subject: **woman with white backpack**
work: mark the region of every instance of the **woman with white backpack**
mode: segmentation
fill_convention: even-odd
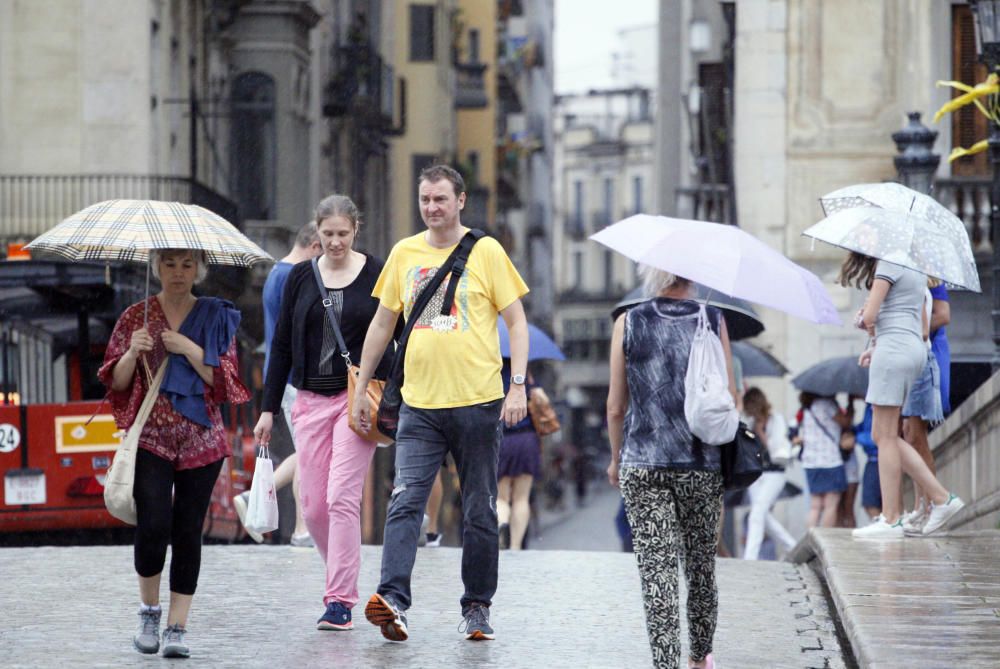
[[[690,643],[689,667],[714,667],[711,650],[717,620],[718,598],[715,576],[716,531],[722,509],[723,478],[720,469],[720,448],[696,439],[686,417],[687,373],[693,342],[705,336],[705,316],[715,349],[723,354],[710,356],[726,367],[712,377],[711,389],[725,395],[720,420],[711,421],[714,427],[735,436],[735,386],[728,335],[720,311],[691,300],[691,281],[650,267],[640,266],[649,299],[616,318],[612,339],[607,417],[612,456],[607,476],[613,485],[620,485],[624,497],[642,583],[648,633],[655,667],[678,667],[681,654],[678,585],[678,565],[681,554],[689,588],[687,606]]]
[[[788,428],[784,417],[779,413],[775,413],[762,390],[756,387],[750,387],[743,396],[744,412],[747,418],[747,426],[755,432],[765,447],[768,455],[762,475],[747,489],[751,507],[748,517],[748,525],[743,559],[757,560],[765,532],[789,550],[796,544],[795,540],[785,527],[770,512],[785,486],[785,465],[790,458],[791,446],[787,436]]]

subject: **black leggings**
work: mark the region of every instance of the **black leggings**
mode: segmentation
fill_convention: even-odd
[[[170,590],[179,594],[193,595],[196,589],[200,567],[203,523],[211,500],[211,494],[223,463],[222,459],[203,467],[175,471],[174,464],[140,447],[137,452],[133,495],[136,501],[137,515],[134,552],[135,569],[141,577],[151,577],[163,572],[168,542],[173,547],[170,574]]]

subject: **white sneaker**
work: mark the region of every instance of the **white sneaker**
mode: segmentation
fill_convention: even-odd
[[[906,514],[902,518],[904,534],[908,536],[918,536],[923,534],[923,529],[927,522],[929,514],[926,506],[921,506]]]
[[[255,542],[260,543],[264,541],[264,536],[260,533],[246,528],[245,523],[250,494],[248,490],[233,497],[233,503],[239,519],[247,533]]]
[[[420,532],[418,536],[418,547],[422,547],[427,545],[428,538],[427,535],[427,530],[429,526],[429,522],[430,520],[429,516],[425,513],[421,523]]]
[[[929,535],[943,528],[949,519],[964,507],[964,502],[954,494],[950,494],[948,501],[944,504],[940,505],[932,504],[928,519],[923,529],[923,535]]]
[[[890,525],[883,515],[879,515],[872,523],[862,528],[852,530],[852,537],[859,539],[900,539],[904,538],[903,524],[901,519]]]
[[[315,548],[315,542],[308,531],[301,534],[293,534],[290,538],[290,546],[297,548]]]

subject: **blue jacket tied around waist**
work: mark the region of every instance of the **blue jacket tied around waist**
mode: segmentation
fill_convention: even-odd
[[[200,346],[204,350],[203,364],[218,368],[222,356],[226,353],[241,321],[241,314],[230,301],[212,297],[199,297],[194,306],[180,327],[179,332]],[[169,354],[168,363],[162,383],[160,392],[168,398],[176,411],[190,420],[206,427],[213,427],[207,412],[205,398],[205,382],[183,354]]]

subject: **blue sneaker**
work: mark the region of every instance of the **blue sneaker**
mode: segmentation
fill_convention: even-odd
[[[317,622],[317,629],[329,631],[343,631],[353,629],[352,615],[351,610],[339,602],[334,601],[329,603],[324,614]]]

